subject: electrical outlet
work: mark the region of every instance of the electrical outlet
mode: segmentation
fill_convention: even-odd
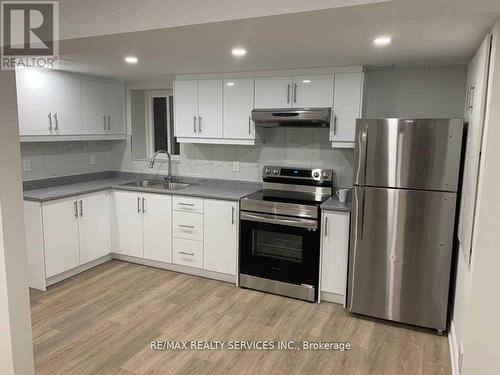
[[[239,172],[240,170],[240,162],[238,161],[234,161],[233,164],[233,172]]]
[[[94,155],[90,155],[90,165],[95,165],[96,163],[96,156]]]
[[[29,159],[22,159],[22,161],[23,171],[27,172],[31,171],[31,160]]]

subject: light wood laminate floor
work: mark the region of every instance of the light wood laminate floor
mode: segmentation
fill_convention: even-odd
[[[278,374],[451,374],[447,339],[433,333],[351,316],[338,305],[327,303],[315,304],[259,292],[237,288],[230,284],[118,261],[111,261],[51,287],[45,292],[31,291],[32,318],[36,374]],[[152,351],[149,342],[156,340],[277,340],[346,341],[352,343],[352,349],[344,352],[320,351],[259,351],[255,350],[241,351],[218,350],[212,351],[181,350]]]

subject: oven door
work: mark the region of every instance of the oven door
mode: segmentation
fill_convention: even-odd
[[[240,216],[241,220],[240,241],[240,272],[248,275],[301,285],[313,286],[317,289],[318,282],[320,238],[317,220],[306,219],[276,215],[247,212],[242,211]]]

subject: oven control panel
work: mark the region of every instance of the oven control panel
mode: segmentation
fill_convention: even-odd
[[[265,181],[271,179],[279,179],[288,180],[295,179],[303,181],[320,182],[324,182],[333,181],[334,174],[333,170],[329,169],[313,168],[315,169],[303,168],[286,167],[272,166],[264,166],[263,171],[263,180]]]

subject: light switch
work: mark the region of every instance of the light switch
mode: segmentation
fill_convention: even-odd
[[[234,161],[233,164],[233,172],[239,172],[240,170],[240,162],[238,161]]]
[[[94,155],[90,155],[90,165],[95,165],[96,163],[96,156]]]
[[[31,171],[31,160],[29,159],[22,159],[22,161],[23,171],[27,172]]]

